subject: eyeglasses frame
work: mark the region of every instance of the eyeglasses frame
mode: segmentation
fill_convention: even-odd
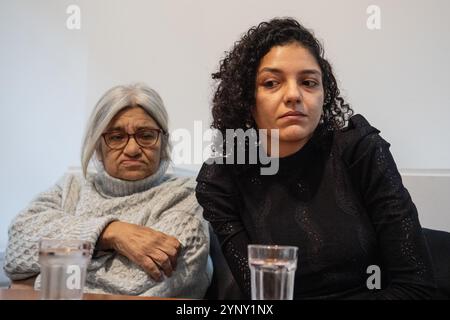
[[[130,137],[133,137],[137,145],[141,148],[148,148],[152,147],[157,144],[159,139],[161,135],[163,136],[167,136],[167,133],[163,130],[158,128],[158,129],[154,128],[151,128],[147,129],[142,129],[132,134],[130,134],[124,131],[122,132],[128,136],[126,142],[122,147],[118,148],[113,148],[108,144],[106,139],[106,135],[117,131],[118,130],[106,132],[101,135],[106,145],[109,148],[113,150],[121,150],[125,148],[128,144],[130,140]],[[158,133],[157,137],[153,145],[147,146],[142,146],[138,141],[135,136],[138,132],[143,131],[148,131],[146,130],[153,131],[157,131]]]

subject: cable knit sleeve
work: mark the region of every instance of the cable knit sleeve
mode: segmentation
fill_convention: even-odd
[[[99,236],[106,225],[116,219],[110,216],[97,217],[87,216],[80,217],[75,214],[75,210],[78,199],[80,181],[75,175],[67,174],[59,182],[48,190],[38,195],[29,205],[14,218],[8,230],[8,242],[5,257],[4,269],[9,278],[16,280],[25,279],[39,274],[38,253],[38,243],[41,238],[72,239],[86,240],[90,242],[93,249]]]

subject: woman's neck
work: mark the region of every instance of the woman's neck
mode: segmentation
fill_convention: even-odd
[[[114,197],[121,197],[130,195],[136,193],[142,192],[150,189],[155,186],[159,185],[165,174],[169,164],[169,160],[161,160],[160,164],[157,171],[153,174],[145,178],[140,180],[132,181],[123,180],[110,176],[105,170],[103,166],[99,167],[94,179],[94,183],[98,191],[105,196]]]
[[[268,150],[267,154],[272,157],[284,158],[293,154],[297,152],[303,148],[307,143],[311,139],[312,135],[308,137],[300,140],[294,141],[278,141],[278,151],[275,144],[273,145],[274,149],[272,147],[271,138],[267,139],[267,143],[263,142],[263,146],[266,151]]]

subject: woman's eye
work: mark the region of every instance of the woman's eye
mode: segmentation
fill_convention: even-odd
[[[125,137],[125,135],[121,134],[112,134],[114,135],[110,135],[109,139],[113,141],[119,141],[124,139]]]
[[[152,131],[148,131],[150,132],[144,132],[140,133],[139,137],[142,139],[151,140],[151,139],[155,139],[156,135],[156,133]]]
[[[278,86],[278,82],[274,80],[270,80],[263,82],[263,86],[266,88],[272,88],[276,86],[277,84]]]
[[[314,87],[318,86],[318,83],[316,81],[310,80],[307,80],[303,81],[303,84],[306,86],[311,88]]]

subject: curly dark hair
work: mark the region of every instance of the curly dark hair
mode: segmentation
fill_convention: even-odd
[[[226,52],[226,56],[220,63],[219,71],[211,75],[218,83],[213,99],[213,105],[212,109],[213,121],[211,127],[220,130],[224,135],[226,129],[247,129],[256,126],[251,113],[251,109],[255,104],[255,86],[257,69],[262,58],[269,52],[272,47],[285,45],[296,42],[308,50],[314,56],[320,67],[323,75],[324,98],[323,115],[323,128],[330,130],[337,130],[343,128],[348,120],[352,115],[353,111],[340,95],[336,80],[333,74],[331,65],[324,57],[323,47],[313,34],[293,18],[276,18],[267,22],[263,22],[251,28],[234,46],[230,52]]]

